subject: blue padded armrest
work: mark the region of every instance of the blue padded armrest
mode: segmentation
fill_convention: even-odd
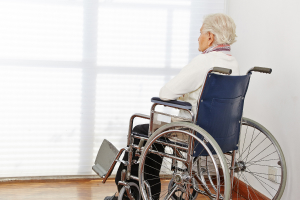
[[[192,105],[188,102],[181,101],[177,100],[164,101],[162,100],[158,97],[153,97],[151,100],[151,102],[160,104],[161,105],[170,106],[178,108],[190,110],[192,109]]]

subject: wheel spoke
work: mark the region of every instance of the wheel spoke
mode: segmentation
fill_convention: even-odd
[[[263,159],[275,153],[276,153],[276,149],[275,151],[269,154],[262,158]],[[250,160],[250,162],[255,158],[254,156],[254,158]]]
[[[244,149],[245,145],[244,145],[246,140],[248,128],[248,127],[247,125],[246,130],[243,144],[242,147],[243,145],[242,152],[244,152]],[[239,152],[239,157],[241,157],[240,153]]]
[[[252,143],[257,139],[258,135],[253,139],[254,133],[254,131],[253,131],[250,144],[249,145],[242,153],[238,159],[247,151],[248,148],[248,156],[249,154],[249,153]]]

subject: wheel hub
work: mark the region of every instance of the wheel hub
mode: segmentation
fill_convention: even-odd
[[[184,173],[177,173],[172,177],[174,177],[174,181],[176,184],[180,184],[185,182],[189,182],[191,179],[190,175],[189,177],[188,174]]]
[[[245,162],[244,161],[240,161],[236,163],[235,162],[234,172],[236,172],[245,171],[246,167]]]
[[[175,174],[174,177],[174,181],[176,184],[180,184],[182,182],[182,178],[181,174]]]

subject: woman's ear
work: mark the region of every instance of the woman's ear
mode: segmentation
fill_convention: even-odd
[[[210,32],[207,33],[209,34],[208,41],[208,46],[211,46],[213,44],[215,37],[214,39],[214,34]]]

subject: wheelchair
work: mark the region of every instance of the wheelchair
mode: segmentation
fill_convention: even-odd
[[[127,146],[118,151],[109,141],[104,140],[101,146],[92,169],[106,182],[117,162],[123,163],[127,168],[122,171],[120,180],[118,184],[123,186],[119,194],[118,200],[124,199],[137,200],[142,198],[146,200],[159,199],[185,200],[206,199],[227,200],[232,199],[279,200],[283,194],[285,187],[287,175],[286,163],[282,150],[273,135],[263,126],[255,121],[242,116],[245,97],[252,72],[271,73],[270,68],[255,67],[249,70],[246,75],[236,76],[230,76],[231,70],[225,68],[215,67],[208,72],[198,99],[198,111],[195,117],[191,111],[192,107],[190,103],[176,100],[164,101],[157,97],[151,98],[152,104],[150,115],[134,114],[130,120],[127,141]],[[155,110],[158,105],[183,110],[190,114],[190,118],[185,118],[166,124],[155,130],[153,121],[155,115],[164,115],[175,119],[180,117]],[[152,195],[149,175],[145,169],[151,167],[151,162],[160,164],[159,176],[151,178],[160,179],[161,185],[161,193]],[[136,117],[150,120],[148,137],[132,131],[133,122]],[[139,164],[138,176],[133,176],[130,171],[133,164]],[[119,160],[122,152],[128,152],[128,160]],[[159,155],[163,162],[151,159],[151,154]],[[156,144],[163,145],[163,151],[156,148]],[[138,139],[140,143],[134,144],[134,139]],[[139,160],[134,160],[132,156],[138,156]],[[139,185],[130,181],[133,180],[138,181]]]

